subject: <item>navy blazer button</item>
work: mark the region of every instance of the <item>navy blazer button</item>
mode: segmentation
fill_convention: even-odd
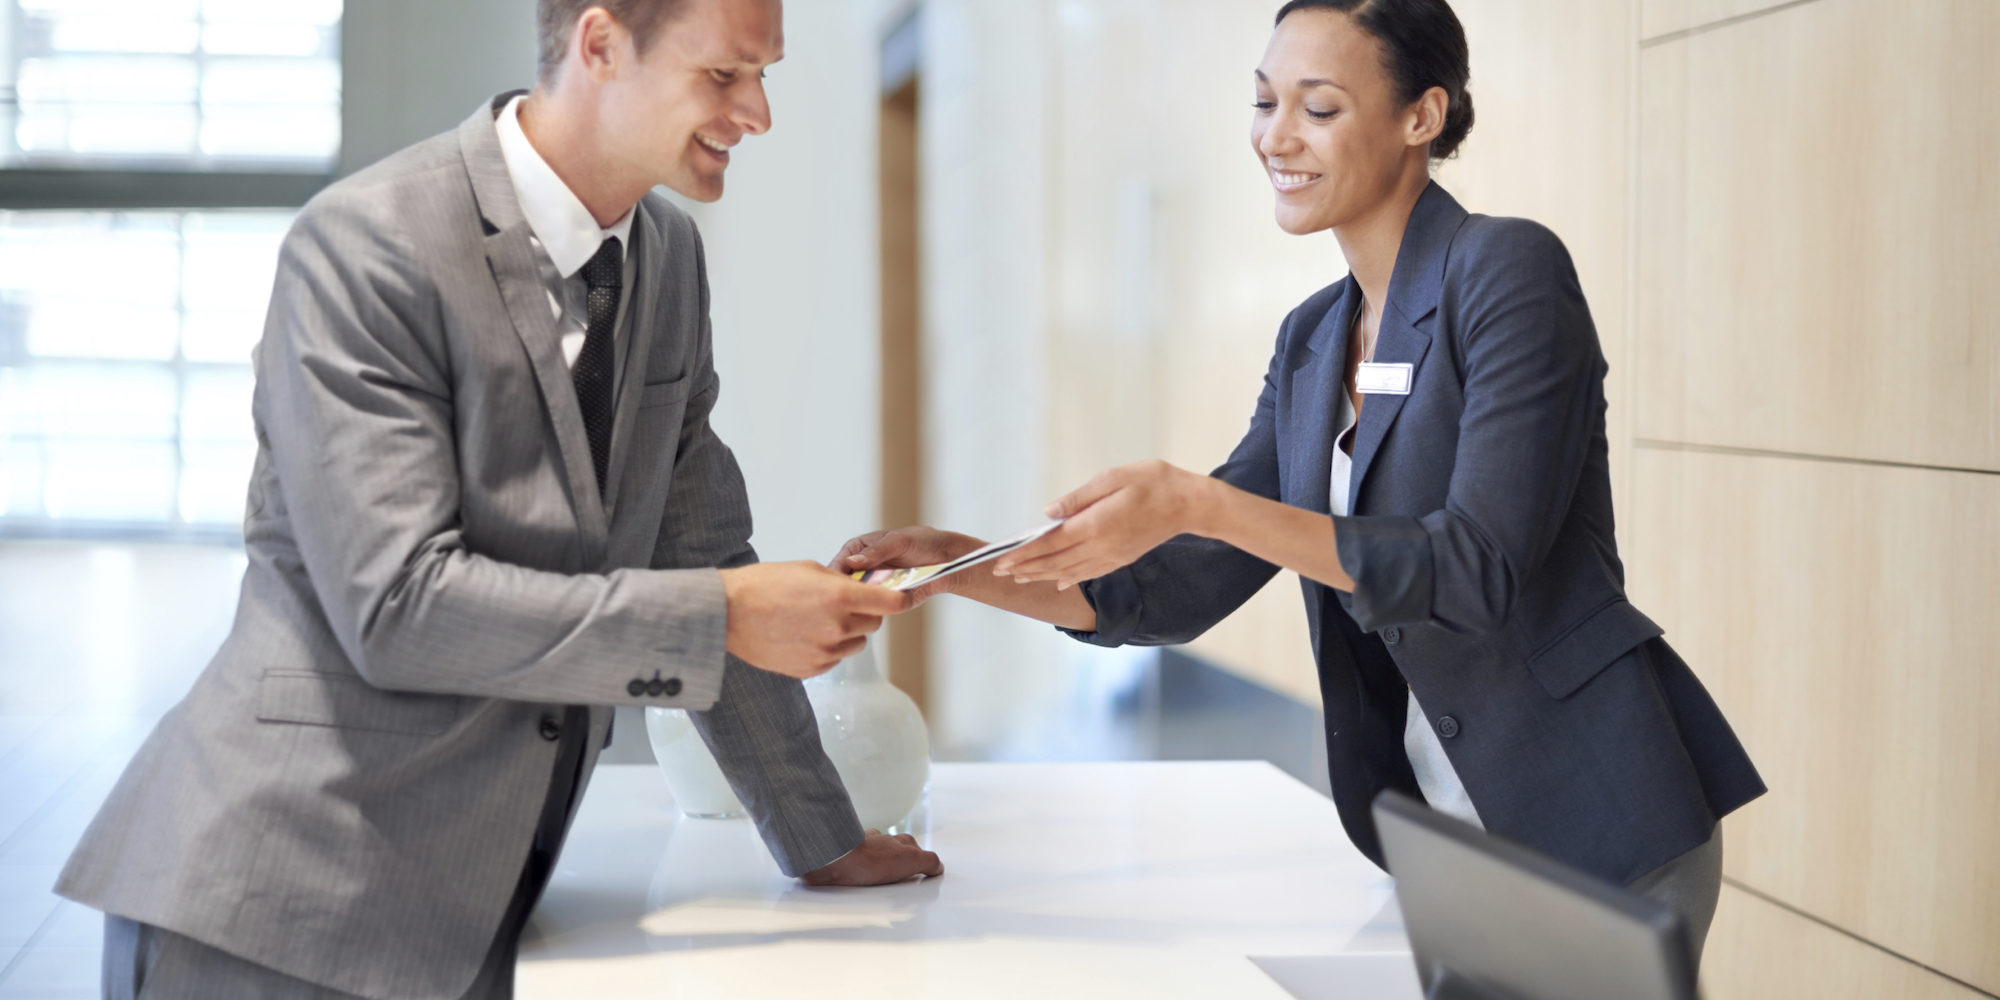
[[[1437,725],[1439,734],[1446,739],[1454,738],[1460,733],[1460,724],[1454,717],[1446,715],[1440,718]]]
[[[562,725],[555,716],[543,716],[540,721],[539,728],[539,733],[542,738],[551,742],[559,740],[562,734]]]
[[[670,697],[678,696],[681,692],[683,688],[682,682],[677,678],[669,678],[664,683],[664,693]]]
[[[656,678],[646,685],[645,693],[651,697],[659,697],[665,694],[667,686],[664,682]]]
[[[1386,644],[1393,645],[1399,643],[1401,636],[1400,628],[1392,626],[1384,630],[1382,634]]]
[[[628,684],[626,688],[629,695],[636,698],[644,696],[647,689],[647,685],[645,681],[638,678],[633,678]]]

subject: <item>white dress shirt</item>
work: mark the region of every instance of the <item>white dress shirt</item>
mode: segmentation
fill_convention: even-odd
[[[511,99],[496,120],[500,149],[527,224],[553,315],[557,320],[564,363],[573,366],[585,339],[588,324],[587,287],[579,273],[607,238],[617,237],[623,250],[623,284],[615,330],[616,371],[622,372],[627,337],[624,330],[625,310],[633,296],[634,273],[631,237],[634,215],[631,210],[609,227],[599,227],[591,213],[534,148],[521,128],[518,110],[526,95]]]

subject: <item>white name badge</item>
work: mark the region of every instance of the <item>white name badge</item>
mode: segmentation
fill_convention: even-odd
[[[1411,391],[1414,365],[1410,363],[1360,363],[1357,368],[1355,379],[1357,391],[1364,394],[1408,395]]]

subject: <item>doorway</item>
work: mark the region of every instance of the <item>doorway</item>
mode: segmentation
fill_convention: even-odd
[[[882,80],[879,137],[881,320],[880,347],[881,523],[888,528],[924,523],[923,479],[924,409],[921,321],[921,257],[919,133],[921,6],[889,32],[882,45]],[[881,644],[889,680],[908,694],[929,715],[928,607],[896,617],[883,626]]]

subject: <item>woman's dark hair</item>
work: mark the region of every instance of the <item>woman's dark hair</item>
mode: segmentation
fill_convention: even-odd
[[[1431,144],[1430,157],[1443,160],[1454,155],[1471,130],[1474,120],[1473,103],[1467,87],[1470,78],[1468,45],[1462,27],[1446,0],[1290,0],[1278,11],[1274,26],[1297,10],[1322,9],[1347,13],[1358,26],[1381,42],[1384,67],[1404,104],[1413,102],[1432,87],[1442,88],[1449,98],[1443,128]]]

